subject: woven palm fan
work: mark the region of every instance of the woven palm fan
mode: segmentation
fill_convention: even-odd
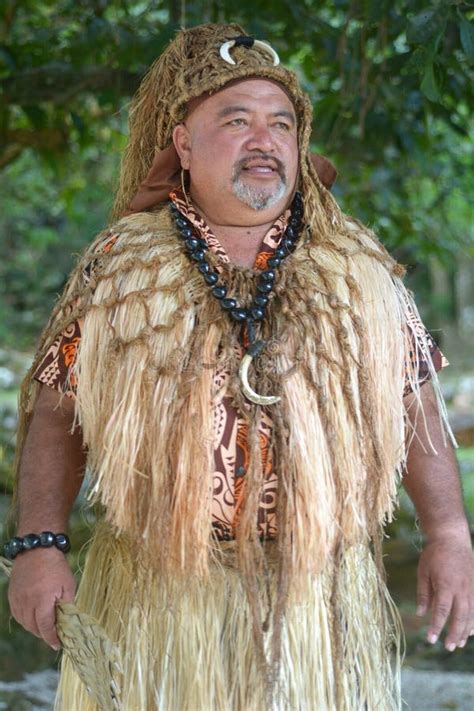
[[[80,611],[73,603],[58,603],[56,607],[56,629],[63,648],[63,652],[69,659],[76,672],[84,684],[90,696],[98,705],[101,711],[115,711],[121,708],[121,699],[122,677],[123,671],[119,649],[108,637],[103,628],[94,617]],[[0,556],[0,568],[9,578],[12,568],[12,562]]]

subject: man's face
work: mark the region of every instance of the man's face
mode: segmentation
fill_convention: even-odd
[[[198,204],[204,207],[213,204],[218,211],[225,206],[232,213],[239,209],[245,213],[281,212],[287,206],[296,186],[298,167],[297,129],[294,108],[286,93],[274,82],[251,78],[232,85],[198,103],[190,112],[184,123],[176,127],[173,137],[183,167],[190,172],[192,194]]]

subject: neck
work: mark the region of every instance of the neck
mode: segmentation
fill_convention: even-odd
[[[264,225],[251,227],[225,226],[218,225],[208,222],[211,229],[216,236],[232,262],[237,265],[248,268],[253,268],[257,256],[263,239],[273,223],[273,222]]]
[[[272,226],[277,218],[255,225],[241,226],[243,225],[234,225],[213,220],[197,202],[193,200],[199,212],[205,220],[233,263],[237,265],[249,268],[253,267],[263,239],[268,231]]]

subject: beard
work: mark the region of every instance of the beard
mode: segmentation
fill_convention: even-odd
[[[280,200],[284,196],[286,189],[286,174],[283,164],[279,160],[267,155],[263,154],[259,156],[262,160],[270,160],[276,164],[279,180],[277,184],[272,186],[263,186],[249,185],[241,179],[246,166],[251,160],[255,160],[255,157],[240,160],[234,167],[232,178],[232,192],[239,200],[254,210],[258,211],[270,208]]]

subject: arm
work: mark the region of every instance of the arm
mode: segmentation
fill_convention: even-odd
[[[82,436],[78,429],[70,434],[74,413],[74,406],[71,399],[65,397],[58,408],[59,393],[43,384],[36,402],[21,461],[18,488],[18,503],[19,509],[17,535],[22,536],[32,532],[38,533],[42,531],[67,532],[70,511],[81,485],[85,463],[85,453],[82,447]],[[12,614],[18,622],[35,635],[42,638],[54,648],[59,648],[60,644],[55,631],[55,604],[57,600],[72,601],[75,593],[75,581],[64,554],[53,547],[41,548],[19,554],[15,559],[9,586],[9,600]]]
[[[415,506],[426,541],[418,566],[417,605],[417,614],[424,615],[431,607],[431,618],[427,636],[428,642],[435,643],[448,618],[450,622],[445,647],[450,651],[465,645],[468,636],[474,628],[474,565],[469,528],[464,511],[458,469],[453,448],[450,443],[444,444],[435,395],[431,383],[427,382],[420,389],[426,421],[426,427],[438,455],[430,447],[421,413],[415,423],[416,411],[415,395],[411,394],[404,399],[416,435],[411,442],[407,459],[407,471],[403,481],[406,490]]]

